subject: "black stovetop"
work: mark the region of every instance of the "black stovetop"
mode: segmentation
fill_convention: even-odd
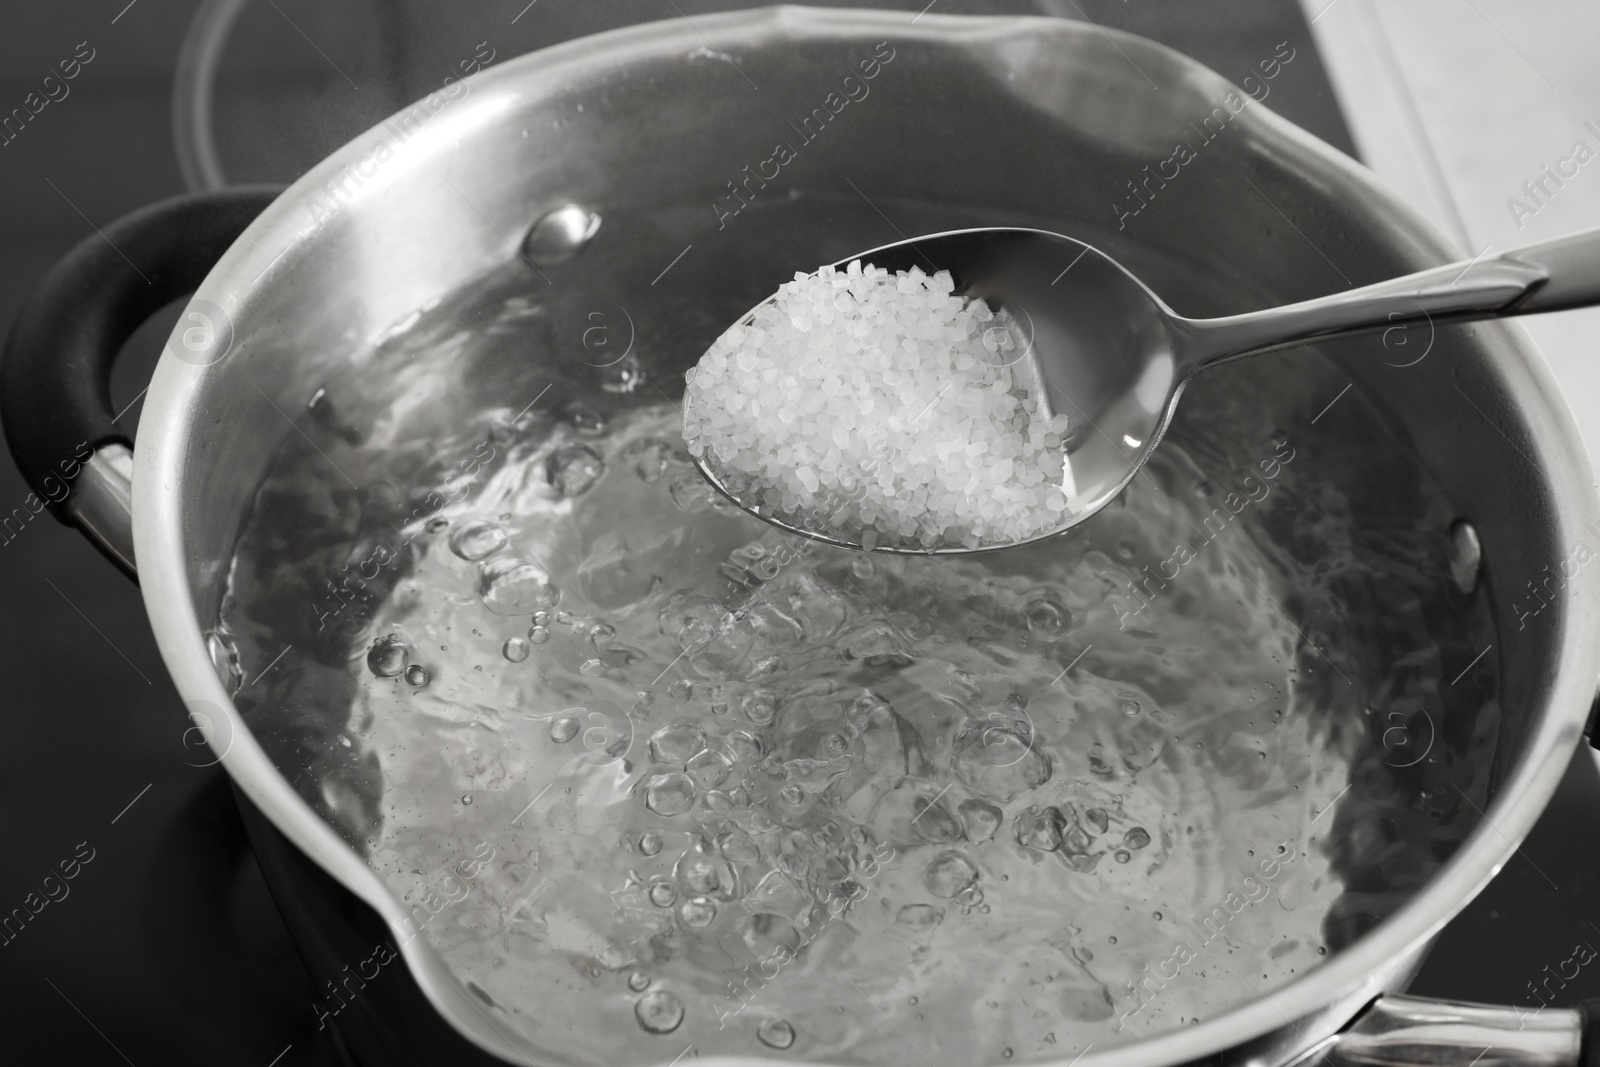
[[[313,981],[295,953],[248,849],[227,781],[198,740],[162,667],[137,590],[74,533],[39,514],[0,537],[0,812],[5,860],[0,866],[0,918],[24,908],[28,921],[0,927],[0,1059],[9,1064],[242,1064],[263,1067],[343,1062],[312,1011]],[[92,55],[69,86],[0,147],[0,325],[58,256],[117,215],[184,189],[173,140],[171,88],[183,36],[200,3],[99,0],[86,4],[41,4],[9,12],[0,40],[0,115],[21,104],[62,61]],[[609,26],[743,5],[677,0],[498,0],[464,11],[446,2],[273,0],[249,5],[219,66],[218,147],[232,178],[284,181],[431,83],[429,48],[491,39],[500,59]],[[1586,846],[1600,823],[1600,777],[1584,751],[1522,851],[1444,934],[1413,991],[1480,1001],[1537,1004],[1532,991],[1584,941],[1600,946],[1600,913],[1590,925],[1589,895],[1600,905],[1600,859]],[[1352,145],[1302,16],[1292,0],[936,0],[939,12],[1043,13],[1076,16],[1154,37],[1239,80],[1285,39],[1303,56],[1276,83],[1271,107],[1347,152]],[[113,392],[133,410],[176,312],[153,321],[128,347]],[[0,461],[0,515],[22,506],[28,491],[8,461]],[[1588,969],[1554,994],[1559,1005],[1600,993],[1600,969]],[[927,0],[870,5],[918,12]]]

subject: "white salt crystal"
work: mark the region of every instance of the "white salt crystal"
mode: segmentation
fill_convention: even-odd
[[[948,271],[928,276],[918,269],[896,274],[854,261],[842,272],[826,267],[813,275],[799,273],[745,323],[729,328],[686,377],[685,443],[740,500],[762,503],[786,523],[870,546],[888,541],[930,547],[1020,541],[1055,529],[1075,488],[1061,444],[1069,420],[1062,414],[1044,418],[1026,380],[1005,365],[1015,340],[984,304],[954,295]]]

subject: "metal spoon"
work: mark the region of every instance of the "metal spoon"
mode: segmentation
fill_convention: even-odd
[[[1048,406],[1072,420],[1066,446],[1075,488],[1060,526],[1022,544],[1053,536],[1091,517],[1119,494],[1147,462],[1168,425],[1185,386],[1201,370],[1229,360],[1312,341],[1426,323],[1454,322],[1558,310],[1600,303],[1600,230],[1593,230],[1482,259],[1454,263],[1345,292],[1267,310],[1213,319],[1188,319],[1175,313],[1150,289],[1108,255],[1084,243],[1051,232],[1018,228],[955,230],[886,245],[839,261],[841,270],[853,259],[890,270],[950,271],[958,293],[985,300],[1011,320],[1019,370],[1036,377]],[[766,510],[738,501],[704,463],[697,464],[714,487],[750,513],[783,529],[843,547],[862,547],[832,535],[796,528]],[[918,554],[961,554],[1015,546],[1011,543],[927,549],[887,543],[874,550]]]

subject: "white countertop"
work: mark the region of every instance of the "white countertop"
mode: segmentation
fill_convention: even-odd
[[[1460,243],[1464,257],[1498,251],[1600,225],[1600,5],[1591,0],[1301,0],[1360,153],[1381,178]],[[1582,426],[1591,462],[1600,469],[1600,308],[1523,317]]]

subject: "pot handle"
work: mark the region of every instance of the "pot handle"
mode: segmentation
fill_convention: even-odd
[[[1387,993],[1373,1001],[1348,1027],[1313,1046],[1294,1060],[1290,1067],[1600,1067],[1600,1003],[1592,1002],[1573,1008],[1521,1008],[1481,1005]]]
[[[110,373],[121,346],[147,318],[169,303],[193,292],[239,235],[281,191],[280,187],[251,186],[171,198],[134,211],[80,242],[53,267],[19,311],[0,358],[0,416],[12,455],[36,499],[63,523],[78,526],[115,565],[134,578],[131,526],[131,438],[118,424],[110,399]]]

